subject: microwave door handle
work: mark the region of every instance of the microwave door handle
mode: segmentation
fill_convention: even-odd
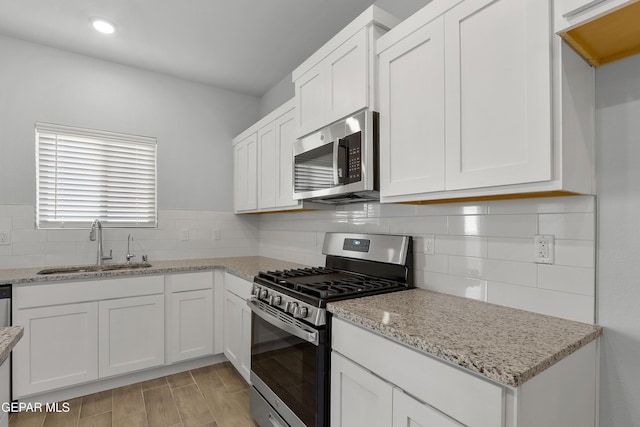
[[[338,139],[336,150],[337,154],[336,155],[336,167],[337,183],[340,185],[346,185],[349,181],[349,147],[348,140],[344,139]],[[338,172],[341,168],[342,172],[342,176],[340,176]]]
[[[339,159],[338,153],[340,140],[336,139],[333,143],[334,144],[333,151],[333,180],[334,186],[339,186],[340,182],[338,174],[338,157]]]
[[[276,318],[265,312],[258,306],[256,297],[252,296],[247,300],[247,304],[250,308],[252,312],[270,324],[287,332],[303,340],[318,346],[319,344],[319,340],[317,331],[310,331],[302,329]]]

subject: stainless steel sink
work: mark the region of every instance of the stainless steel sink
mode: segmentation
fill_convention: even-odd
[[[107,271],[122,270],[132,270],[151,267],[151,263],[125,263],[115,264],[93,265],[58,267],[49,268],[38,271],[37,274],[43,275],[66,274]]]

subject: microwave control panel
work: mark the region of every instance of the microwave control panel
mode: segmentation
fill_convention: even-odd
[[[361,181],[362,169],[361,131],[347,136],[339,141],[338,162],[338,179],[340,184],[348,184]]]

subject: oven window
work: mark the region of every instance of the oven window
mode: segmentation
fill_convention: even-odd
[[[318,387],[319,369],[324,370],[319,364],[320,347],[296,337],[270,324],[254,314],[252,318],[252,352],[251,369],[300,419],[306,426],[316,426],[316,413],[318,406],[318,395],[324,393]]]

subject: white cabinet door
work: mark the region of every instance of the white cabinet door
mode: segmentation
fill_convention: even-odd
[[[305,74],[295,81],[296,107],[296,124],[297,122],[296,136],[301,137],[327,124],[327,109],[328,100],[327,87],[328,71],[326,62],[322,62],[308,70]]]
[[[552,115],[550,51],[551,53],[550,0],[480,0],[462,2],[445,14],[446,126],[446,190],[465,189],[551,180]]]
[[[212,354],[214,341],[213,328],[214,317],[213,294],[211,289],[181,292],[171,294],[171,345],[170,349],[171,363]]]
[[[406,394],[400,388],[393,388],[393,422],[392,427],[462,427],[464,426],[433,408],[417,400]]]
[[[273,121],[259,130],[257,135],[258,139],[258,169],[259,173],[258,186],[258,209],[267,209],[276,207],[276,202],[277,182],[276,177],[278,173],[277,162],[277,140],[275,124]]]
[[[225,294],[224,319],[224,354],[240,374],[249,382],[251,357],[250,350],[251,326],[251,313],[244,299],[227,290]]]
[[[328,123],[334,122],[363,108],[368,105],[368,46],[367,27],[360,30],[346,42],[328,56],[326,60],[327,66],[327,88],[329,96],[328,103]]]
[[[276,150],[277,164],[274,172],[276,175],[276,206],[280,208],[291,206],[301,206],[301,201],[293,199],[293,190],[294,186],[293,179],[293,144],[296,140],[295,135],[295,112],[293,109],[275,120],[275,128],[277,145]]]
[[[98,304],[94,302],[15,310],[13,324],[24,326],[24,335],[13,350],[13,397],[17,398],[98,379]]]
[[[164,364],[165,343],[164,338],[164,295],[150,295],[137,297],[108,300],[99,302],[99,374],[101,378],[157,366]]]
[[[443,17],[440,17],[386,50],[380,56],[380,183],[381,197],[404,195],[445,190],[445,112],[444,33]]]
[[[235,212],[249,211],[257,209],[257,136],[255,133],[234,145],[234,208]]]
[[[336,352],[332,352],[331,361],[331,403],[330,414],[332,427],[388,427],[392,425],[392,385],[384,381],[358,365],[343,357]]]

